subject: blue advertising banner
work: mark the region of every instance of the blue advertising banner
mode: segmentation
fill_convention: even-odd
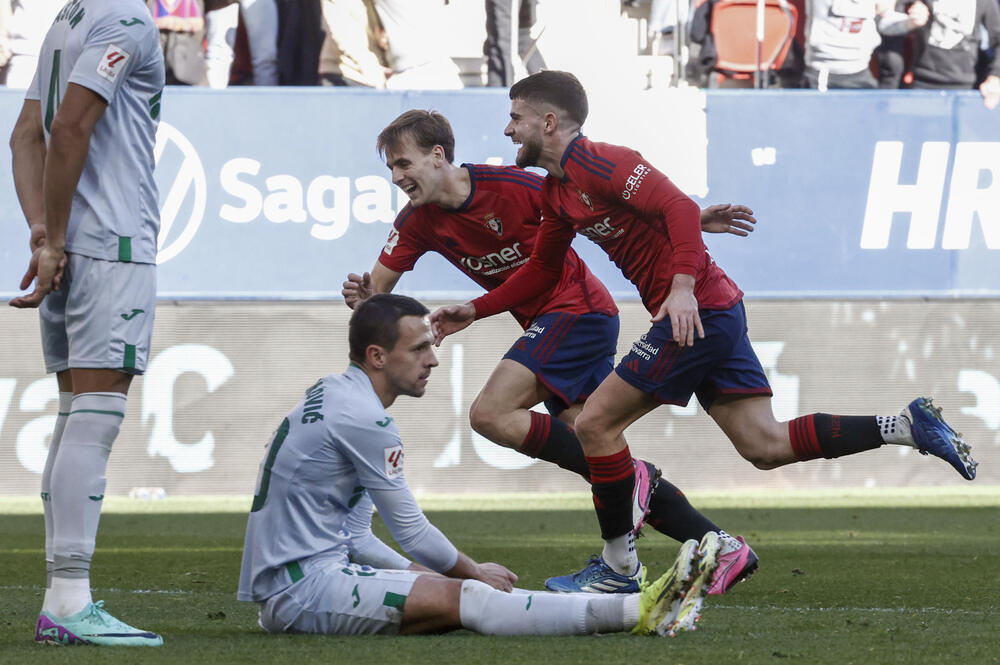
[[[760,223],[750,240],[717,235],[706,239],[713,256],[751,297],[994,297],[1000,295],[1000,270],[993,269],[1000,245],[1000,115],[986,111],[976,93],[899,92],[841,93],[671,90],[636,94],[634,98],[605,98],[593,90],[589,137],[634,146],[702,204],[729,202],[751,205]],[[161,209],[159,292],[162,299],[337,299],[345,274],[370,269],[384,243],[397,210],[406,202],[374,148],[377,133],[403,110],[433,107],[450,118],[457,138],[456,162],[510,163],[514,149],[503,133],[509,108],[505,89],[398,93],[336,89],[233,89],[222,91],[172,87],[165,92],[157,151]],[[13,188],[9,160],[0,160],[0,298],[13,297],[27,261],[27,232]],[[465,299],[481,291],[439,257],[428,255],[400,283],[399,290],[422,298]],[[636,299],[636,292],[596,246],[580,238],[575,246],[619,299]],[[0,122],[9,136],[21,104],[22,93],[0,89]]]

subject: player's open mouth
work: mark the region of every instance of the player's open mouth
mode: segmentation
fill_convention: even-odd
[[[419,188],[416,184],[409,184],[411,185],[404,186],[403,189],[406,194],[411,195]]]

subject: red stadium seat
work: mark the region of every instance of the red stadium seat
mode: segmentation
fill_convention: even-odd
[[[725,76],[744,79],[753,74],[756,68],[756,17],[757,9],[755,0],[720,0],[713,6],[710,29],[714,37],[717,54],[716,71]],[[764,34],[760,59],[762,72],[779,69],[782,65],[794,38],[798,19],[798,12],[795,6],[789,2],[783,4],[778,0],[765,0],[764,11]]]

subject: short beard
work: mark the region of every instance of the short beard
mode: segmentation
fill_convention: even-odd
[[[516,165],[521,168],[537,166],[541,153],[541,147],[539,143],[533,142],[523,142],[516,159]]]

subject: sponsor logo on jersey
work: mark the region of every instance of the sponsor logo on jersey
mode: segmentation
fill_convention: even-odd
[[[98,64],[97,73],[102,77],[111,82],[115,82],[121,71],[125,70],[125,65],[131,56],[128,52],[114,44],[110,44]]]
[[[393,447],[384,449],[385,471],[387,477],[392,479],[403,474],[403,449],[401,444]]]
[[[399,239],[399,233],[394,227],[390,232],[386,243],[383,249],[385,254],[390,255],[397,244]]]
[[[502,220],[491,211],[484,219],[484,223],[487,228],[496,233],[498,237],[502,235]]]
[[[138,315],[144,313],[144,309],[133,308],[131,313],[121,313],[120,315],[124,320],[129,321],[136,317]]]
[[[579,194],[582,202],[592,211],[594,210],[592,202],[588,194],[580,190]]]
[[[602,221],[585,228],[579,229],[579,233],[585,236],[596,243],[601,243],[608,240],[617,238],[623,235],[625,231],[623,228],[615,228],[611,223],[611,217],[605,217]]]
[[[527,261],[529,257],[523,255],[520,249],[520,242],[515,242],[512,246],[506,247],[481,257],[463,257],[460,262],[462,266],[471,271],[487,275],[495,274],[521,265]]]
[[[631,198],[634,193],[636,193],[647,175],[651,172],[651,168],[640,162],[634,169],[632,174],[627,178],[624,189],[621,195],[623,199],[627,200]]]

